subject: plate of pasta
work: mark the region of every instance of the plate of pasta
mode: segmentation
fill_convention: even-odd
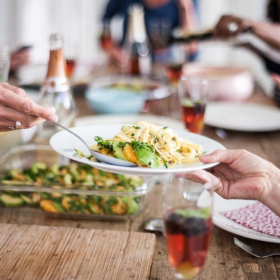
[[[172,130],[172,128],[160,126],[143,121],[129,125],[116,124],[112,125],[95,125],[71,128],[73,131],[86,141],[93,151],[97,152],[102,157],[93,157],[81,141],[66,131],[60,131],[51,137],[50,144],[55,151],[64,156],[76,161],[88,164],[94,167],[110,172],[122,174],[129,174],[146,176],[157,175],[162,175],[166,173],[180,173],[195,170],[209,168],[218,164],[218,162],[208,164],[204,164],[199,161],[199,156],[206,153],[210,153],[218,149],[225,149],[225,147],[212,139],[183,130]],[[115,164],[113,160],[118,159],[122,161],[131,163],[131,166],[124,166]],[[104,155],[106,156],[106,162],[101,160]],[[107,160],[108,158],[112,158],[112,163]]]

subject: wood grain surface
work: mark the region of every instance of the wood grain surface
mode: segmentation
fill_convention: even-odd
[[[122,279],[127,280],[132,279],[139,280],[148,279],[155,245],[155,234],[145,233],[127,232],[74,228],[52,227],[29,225],[0,224],[0,279],[22,280],[37,279],[43,280],[52,279],[64,280],[72,279],[117,280]]]

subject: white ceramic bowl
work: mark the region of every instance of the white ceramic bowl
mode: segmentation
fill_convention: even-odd
[[[205,66],[197,64],[188,64],[184,66],[184,74],[188,77],[205,77],[209,82],[209,100],[214,101],[242,101],[248,98],[253,93],[254,87],[253,79],[252,75],[248,69],[233,67],[215,67]]]

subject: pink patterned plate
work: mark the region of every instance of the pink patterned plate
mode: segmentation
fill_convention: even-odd
[[[266,207],[260,203],[255,201],[249,200],[239,200],[235,199],[229,200],[225,200],[215,193],[214,200],[213,223],[217,226],[229,232],[248,238],[267,242],[276,243],[280,243],[280,232],[279,228],[280,222],[280,218],[273,213]],[[240,212],[239,208],[244,208]]]

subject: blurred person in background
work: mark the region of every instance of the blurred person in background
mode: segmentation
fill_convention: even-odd
[[[273,74],[273,80],[277,82],[277,75],[280,75],[280,0],[269,0],[267,8],[267,17],[270,22],[260,22],[231,15],[225,15],[221,17],[214,29],[214,34],[217,39],[228,39],[234,37],[247,30],[266,43],[265,49],[261,50],[260,48],[249,42],[237,44],[238,47],[244,47],[255,54],[262,59],[267,70],[271,74]],[[274,89],[273,96],[279,107],[280,105],[280,84],[276,83]]]
[[[123,29],[123,36],[121,42],[113,45],[110,51],[112,58],[119,62],[122,58],[122,52],[121,50],[126,36],[128,25],[128,15],[127,11],[129,6],[132,4],[143,4],[145,15],[145,23],[147,34],[151,43],[151,24],[155,21],[168,23],[170,25],[169,36],[174,28],[180,27],[186,31],[191,31],[195,30],[197,24],[196,20],[197,0],[121,0],[123,1],[115,0],[110,0],[106,8],[103,18],[104,25],[109,22],[116,15],[122,16],[124,18]],[[191,61],[195,60],[197,56],[197,47],[196,43],[189,44],[187,51],[187,59]],[[155,60],[155,53],[154,58]]]
[[[20,48],[19,49],[12,52],[11,55],[10,69],[9,76],[13,76],[15,75],[17,70],[22,66],[23,66],[27,65],[30,61],[30,53],[29,53],[31,46],[24,46]]]

